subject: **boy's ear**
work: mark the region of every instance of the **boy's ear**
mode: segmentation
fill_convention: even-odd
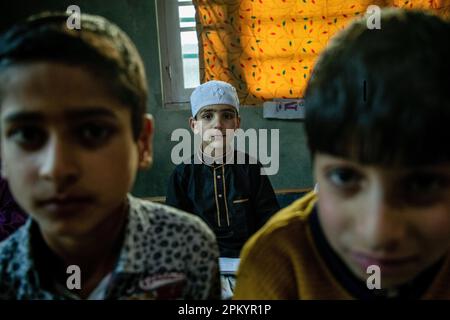
[[[139,165],[138,163],[139,169],[146,169],[150,168],[153,162],[153,146],[154,124],[153,117],[149,114],[145,114],[143,118],[143,125],[141,133],[138,139]]]
[[[238,114],[237,120],[237,124],[236,129],[239,129],[240,127],[241,118]]]
[[[191,129],[194,133],[194,134],[198,134],[200,133],[199,130],[197,123],[197,120],[195,118],[191,117],[189,119],[189,125]]]

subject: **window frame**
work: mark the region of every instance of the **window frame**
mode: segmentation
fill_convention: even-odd
[[[163,107],[167,109],[175,109],[179,110],[186,109],[190,109],[190,96],[194,88],[184,88],[183,56],[181,42],[181,32],[186,31],[197,31],[195,27],[180,27],[180,22],[178,7],[184,5],[186,6],[193,5],[193,2],[189,0],[184,1],[172,0],[156,0],[157,23],[159,38],[160,68],[162,87]]]

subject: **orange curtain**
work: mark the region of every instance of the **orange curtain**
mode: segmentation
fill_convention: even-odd
[[[197,17],[197,29],[200,51],[200,65],[201,83],[214,79],[229,82],[236,87],[242,105],[255,105],[274,98],[295,98],[302,97],[315,60],[321,51],[336,32],[346,27],[353,18],[365,15],[368,5],[377,5],[381,7],[391,6],[412,9],[423,9],[432,10],[445,17],[450,17],[450,0],[363,0],[357,1],[331,0],[194,0]]]

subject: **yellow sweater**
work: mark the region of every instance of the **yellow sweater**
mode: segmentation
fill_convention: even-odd
[[[259,231],[247,242],[241,253],[241,263],[237,275],[237,282],[233,299],[345,299],[354,299],[333,276],[321,257],[314,243],[308,219],[316,201],[315,193],[310,193],[278,213]],[[450,255],[444,262],[439,274],[434,278],[433,282],[422,297],[424,299],[450,299]]]

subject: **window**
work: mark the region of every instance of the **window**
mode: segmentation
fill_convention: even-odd
[[[236,88],[242,105],[260,105],[265,101],[279,98],[296,99],[303,96],[315,61],[332,36],[344,28],[355,18],[364,14],[368,6],[372,4],[383,7],[389,5],[405,8],[432,9],[444,17],[449,17],[449,6],[443,6],[440,0],[416,0],[413,5],[412,1],[393,0],[312,1],[248,0],[156,0],[157,6],[160,43],[164,103],[165,107],[188,108],[191,91],[200,83],[200,78],[206,81],[214,79],[229,82]]]
[[[180,108],[188,106],[190,95],[193,89],[200,84],[199,67],[199,52],[196,28],[195,11],[192,1],[180,0],[156,0],[157,6],[161,62],[162,82],[163,88],[164,106],[170,108]]]

